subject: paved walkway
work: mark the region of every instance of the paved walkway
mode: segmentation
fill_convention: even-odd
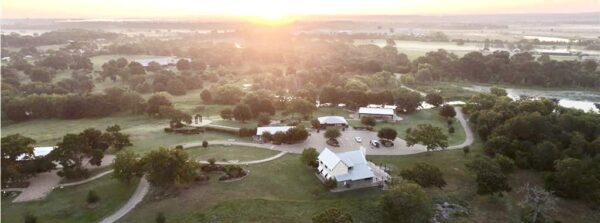
[[[113,172],[115,171],[111,169],[101,173],[94,175],[94,176],[80,181],[68,183],[58,185],[60,186],[58,187],[65,187],[74,186],[82,184],[95,180]]]
[[[281,152],[275,155],[264,159],[258,160],[249,161],[235,162],[218,162],[220,161],[215,162],[216,164],[223,165],[244,165],[257,164],[271,161],[279,158],[288,153],[284,151]],[[206,164],[208,164],[208,161],[199,161],[199,163]]]
[[[149,191],[149,184],[145,177],[142,177],[139,184],[131,198],[118,210],[111,215],[105,218],[101,221],[99,222],[104,223],[111,223],[117,221],[128,213],[140,203]]]
[[[44,199],[53,189],[58,187],[62,178],[57,175],[58,169],[48,172],[40,173],[28,180],[30,183],[28,187],[23,189],[22,192],[12,202],[16,203],[19,202],[24,202]],[[90,169],[104,167],[111,164],[113,159],[114,159],[114,155],[105,155],[102,161],[101,166],[95,166],[89,165],[86,161],[86,165],[83,166]],[[82,181],[88,182],[87,179]],[[76,185],[77,182],[71,183]]]

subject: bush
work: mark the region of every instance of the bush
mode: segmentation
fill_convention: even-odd
[[[514,171],[515,167],[515,162],[510,158],[500,154],[497,154],[495,158],[495,160],[498,164],[503,173],[510,173]]]
[[[312,217],[312,222],[315,223],[352,223],[353,221],[351,215],[338,209],[334,208],[330,208],[324,211],[323,211],[316,214]]]
[[[184,149],[182,145],[178,145],[174,148],[177,149],[183,150]]]
[[[210,158],[207,160],[210,165],[215,165],[216,161],[216,159],[214,158]]]
[[[203,140],[202,145],[202,147],[206,148],[207,146],[208,148],[208,142],[205,140]]]
[[[376,121],[373,117],[367,116],[366,117],[362,117],[361,119],[361,123],[368,126],[372,126],[371,127],[376,125]]]
[[[24,222],[27,223],[37,223],[38,221],[37,222],[37,217],[34,215],[30,213],[28,213],[24,215]]]
[[[155,219],[156,223],[165,223],[166,221],[166,219],[163,213],[161,212],[159,212],[156,217]]]
[[[410,169],[405,169],[400,172],[400,176],[401,176],[405,179],[413,181],[423,187],[429,187],[434,186],[440,188],[447,184],[443,178],[442,173],[440,169],[432,165],[425,163],[418,163]]]
[[[94,190],[90,190],[87,195],[87,196],[86,200],[88,204],[93,204],[99,201],[100,199],[100,198],[96,193]]]
[[[249,128],[243,127],[239,129],[239,136],[242,137],[254,136],[256,133],[256,128]]]
[[[452,126],[451,125],[448,129],[449,134],[451,134],[455,133],[455,128]]]
[[[316,167],[314,168],[318,167],[317,156],[318,158],[318,153],[315,148],[307,148],[302,151],[301,160],[303,163],[309,166]]]
[[[468,146],[466,146],[462,148],[463,153],[466,155],[468,155],[470,152],[470,147]]]
[[[329,190],[333,189],[337,187],[337,181],[334,179],[326,179],[324,183],[325,188],[328,190]]]

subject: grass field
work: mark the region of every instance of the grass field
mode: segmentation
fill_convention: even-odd
[[[376,130],[386,127],[394,128],[398,133],[399,138],[406,138],[406,129],[413,127],[415,127],[419,124],[430,124],[436,127],[440,127],[442,129],[443,133],[448,135],[448,141],[449,145],[455,145],[463,143],[465,139],[465,134],[464,130],[458,121],[455,120],[452,125],[455,129],[455,132],[453,134],[449,134],[447,124],[445,118],[444,118],[438,114],[438,109],[432,109],[420,110],[411,114],[405,115],[399,115],[404,119],[398,123],[378,123],[375,127]]]
[[[107,216],[116,210],[131,196],[137,185],[138,180],[134,180],[131,184],[127,185],[119,182],[108,175],[101,178],[85,184],[56,190],[50,193],[46,200],[23,203],[13,203],[3,200],[2,203],[2,222],[23,222],[23,216],[28,212],[38,217],[38,222],[72,223],[89,222],[97,222],[102,218]],[[98,206],[94,208],[87,208],[86,197],[89,190],[95,190],[100,198]]]
[[[208,184],[192,186],[181,190],[177,196],[159,200],[146,200],[124,218],[121,222],[151,222],[158,212],[163,212],[169,222],[310,222],[312,215],[326,207],[335,207],[342,209],[351,214],[355,222],[382,222],[379,201],[384,192],[376,188],[337,193],[327,193],[313,173],[299,162],[299,155],[288,155],[268,163],[248,166],[249,176],[240,181],[229,183],[220,183],[213,176]],[[503,197],[478,196],[475,192],[475,179],[464,167],[480,150],[480,143],[478,141],[472,154],[465,156],[461,150],[444,151],[404,156],[369,156],[368,159],[376,163],[392,167],[392,175],[397,176],[399,170],[410,167],[417,162],[425,162],[440,167],[448,185],[441,189],[425,189],[436,202],[448,201],[466,206],[471,214],[466,217],[454,218],[452,222],[518,222],[521,210],[517,205],[522,195],[516,190],[526,183],[541,185],[541,174],[537,172],[525,171],[520,170],[510,176],[510,183],[514,191]],[[578,202],[559,199],[560,206],[552,216],[563,222],[598,222],[600,215]]]
[[[323,116],[341,116],[347,118],[349,118],[350,112],[346,110],[341,108],[329,107],[320,107],[322,108],[318,108],[316,112],[313,115],[313,117],[317,118]]]
[[[202,147],[198,147],[186,149],[187,153],[193,158],[197,160],[207,160],[213,158],[218,161],[225,161],[234,160],[243,161],[258,160],[267,158],[275,155],[279,153],[279,152],[271,150],[259,148],[240,146],[211,145],[206,148]]]
[[[356,222],[379,222],[377,204],[377,198],[382,192],[376,189],[370,189],[337,194],[328,193],[310,169],[306,168],[299,160],[299,155],[287,155],[270,162],[248,166],[251,174],[243,180],[229,183],[220,183],[214,176],[208,184],[195,186],[182,190],[178,196],[157,201],[146,200],[123,219],[122,222],[152,222],[158,212],[164,212],[168,222],[310,222],[310,218],[314,213],[327,207],[338,207],[352,212]]]
[[[117,116],[100,118],[89,118],[74,120],[60,120],[56,119],[38,120],[34,120],[6,125],[2,125],[2,136],[19,133],[32,138],[37,141],[36,145],[54,145],[61,140],[64,135],[68,133],[78,133],[87,128],[95,128],[104,131],[109,125],[120,124],[122,132],[130,135],[133,146],[125,149],[130,149],[136,152],[142,153],[162,147],[171,146],[182,143],[206,140],[227,139],[235,139],[239,141],[250,140],[250,138],[241,138],[228,134],[212,132],[206,132],[202,134],[194,135],[186,135],[170,133],[165,133],[163,128],[168,127],[168,121],[152,118],[142,115],[121,115]]]
[[[221,119],[223,120],[218,120],[211,123],[212,124],[226,126],[238,128],[246,127],[247,128],[255,128],[259,125],[258,124],[256,120],[248,120],[243,123],[239,121],[233,120],[227,120]]]

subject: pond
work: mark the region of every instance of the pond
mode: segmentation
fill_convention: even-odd
[[[562,90],[547,90],[529,89],[509,88],[505,88],[509,97],[515,100],[519,99],[523,96],[536,98],[543,97],[551,99],[558,99],[558,104],[564,107],[580,109],[585,111],[589,111],[591,110],[598,113],[600,110],[594,105],[600,103],[600,92],[588,91]],[[473,85],[468,87],[463,87],[464,89],[479,92],[489,92],[491,87],[478,85]]]

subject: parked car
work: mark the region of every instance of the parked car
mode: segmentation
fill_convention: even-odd
[[[355,141],[359,143],[362,143],[362,141],[361,137],[355,137]]]
[[[370,144],[374,147],[379,148],[380,144],[379,141],[375,140],[370,140]]]

